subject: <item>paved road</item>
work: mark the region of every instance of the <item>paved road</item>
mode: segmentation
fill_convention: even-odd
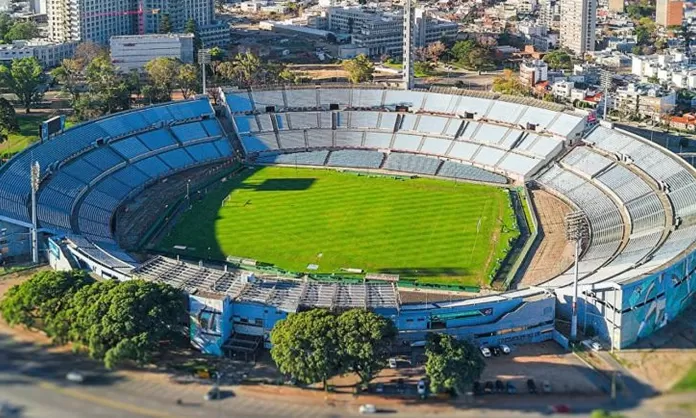
[[[209,402],[202,400],[205,389],[198,386],[176,385],[141,379],[135,379],[103,370],[96,363],[66,353],[52,353],[31,344],[19,343],[0,331],[0,402],[7,402],[18,411],[17,417],[98,417],[193,417],[213,418],[233,416],[256,417],[321,417],[358,416],[356,405],[337,404],[329,405],[321,401],[309,405],[290,403],[281,398],[238,395],[242,389],[237,387],[223,388],[225,399]],[[541,417],[549,404],[566,403],[581,416],[587,416],[592,409],[609,405],[608,398],[565,398],[558,396],[516,397],[493,396],[474,399],[474,404],[457,403],[454,410],[440,411],[439,416],[482,417]],[[621,412],[635,418],[662,417],[687,417],[686,413],[664,412],[664,405],[636,404]],[[84,385],[70,384],[63,379],[67,370],[92,370],[89,379]],[[398,405],[398,416],[421,417],[435,411]],[[691,398],[685,395],[678,402],[686,402]],[[176,405],[176,399],[183,399],[183,406]]]

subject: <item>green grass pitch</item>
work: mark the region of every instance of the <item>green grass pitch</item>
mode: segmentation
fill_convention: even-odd
[[[181,217],[171,232],[157,245],[160,250],[171,252],[176,244],[190,247],[181,254],[204,258],[224,259],[227,255],[256,259],[294,272],[305,272],[309,264],[319,265],[317,273],[340,273],[342,268],[357,268],[369,272],[394,273],[417,279],[423,283],[471,285],[487,284],[489,275],[496,267],[496,259],[503,257],[509,239],[518,234],[506,190],[489,186],[430,179],[399,179],[328,170],[282,167],[247,168],[213,190]]]

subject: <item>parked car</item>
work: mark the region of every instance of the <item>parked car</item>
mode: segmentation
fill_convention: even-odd
[[[473,389],[472,387],[473,392],[475,395],[479,395],[483,394],[483,387],[480,381],[475,381],[473,384]]]
[[[505,391],[505,387],[504,383],[500,380],[496,380],[495,383],[495,389],[496,393],[502,393]]]
[[[85,379],[84,375],[81,373],[76,371],[72,371],[66,374],[66,380],[67,380],[74,383],[83,383]]]
[[[423,379],[422,379],[418,381],[417,386],[417,390],[419,395],[421,396],[425,396],[427,389],[426,381]]]
[[[501,352],[501,350],[497,347],[492,347],[491,350],[493,355],[497,357],[498,356],[500,356]]]
[[[482,354],[485,358],[490,358],[491,356],[491,352],[489,348],[487,347],[480,347],[480,350]]]
[[[493,393],[494,389],[494,385],[493,382],[489,381],[488,380],[485,384],[484,389],[484,393],[491,394],[489,393]]]
[[[527,382],[528,393],[533,394],[537,393],[537,391],[535,383],[533,379],[528,379]]]
[[[364,404],[359,407],[359,413],[362,414],[374,414],[378,411],[377,410],[376,406],[372,404]]]
[[[600,342],[596,341],[592,341],[591,345],[590,346],[591,349],[596,352],[601,351],[603,347],[602,346]]]
[[[553,405],[549,407],[549,412],[552,413],[570,413],[571,411],[570,407],[568,405],[564,404],[556,404],[558,405]]]
[[[515,385],[511,382],[507,381],[509,382],[506,382],[506,390],[508,394],[515,394],[517,390],[516,389]]]
[[[204,396],[204,400],[209,401],[215,400],[219,399],[220,395],[220,391],[218,386],[213,386]]]
[[[511,350],[509,346],[504,344],[501,344],[500,346],[500,350],[501,350],[503,354],[510,354]]]
[[[542,389],[544,393],[551,393],[552,390],[551,385],[549,381],[544,381],[542,384]]]
[[[398,367],[396,358],[389,358],[388,360],[388,364],[390,369],[395,369]]]

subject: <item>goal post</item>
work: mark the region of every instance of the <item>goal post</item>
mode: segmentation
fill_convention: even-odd
[[[225,207],[227,202],[231,199],[231,193],[224,198],[223,199],[221,203],[221,207]]]

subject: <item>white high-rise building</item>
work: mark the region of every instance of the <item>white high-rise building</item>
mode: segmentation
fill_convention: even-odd
[[[594,51],[595,47],[595,35],[597,12],[597,0],[561,0],[560,5],[561,10],[560,29],[560,45],[569,49],[578,55],[582,55],[589,51]]]
[[[186,22],[190,19],[195,20],[202,43],[205,47],[214,46],[223,46],[229,43],[230,33],[229,24],[215,21],[214,0],[47,0],[49,36],[52,40],[60,42],[73,41],[90,41],[105,45],[109,45],[109,39],[114,36],[158,33],[163,16],[168,16],[173,33],[184,33]]]

